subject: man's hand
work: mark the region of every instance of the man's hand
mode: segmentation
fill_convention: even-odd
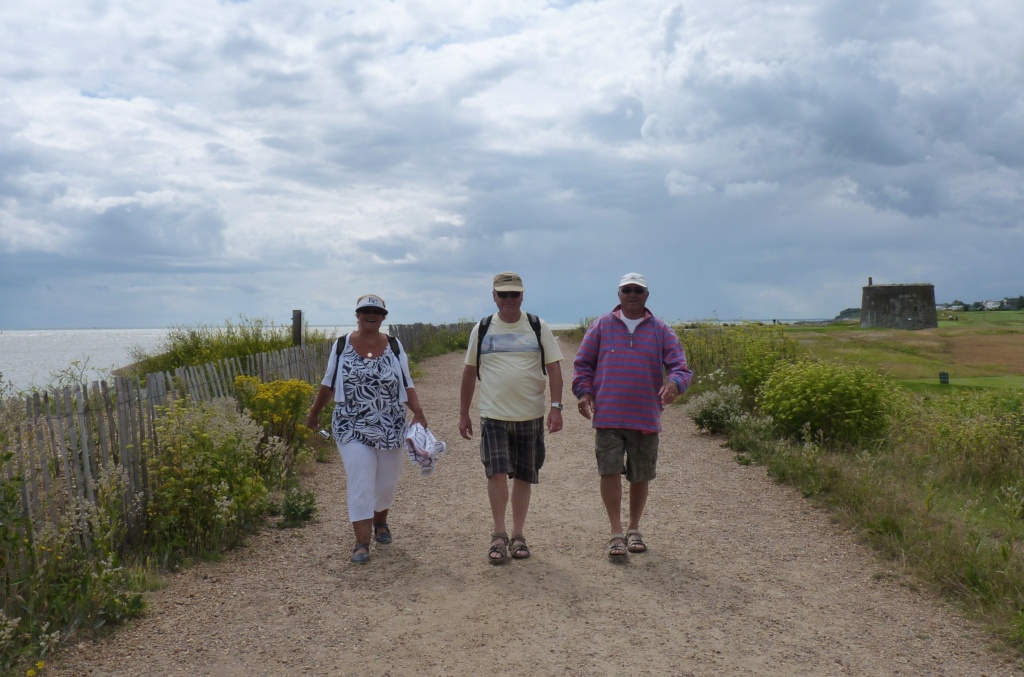
[[[663,405],[668,405],[672,403],[679,394],[678,386],[675,381],[670,381],[663,385],[659,392],[660,397]]]
[[[561,431],[563,427],[562,411],[556,408],[551,408],[549,414],[547,422],[547,430],[549,433],[553,433]]]
[[[468,414],[460,415],[459,430],[461,437],[467,440],[471,439],[473,433],[471,420]]]
[[[578,404],[578,409],[579,413],[589,420],[591,420],[596,410],[595,403],[592,394],[586,394],[581,397]]]

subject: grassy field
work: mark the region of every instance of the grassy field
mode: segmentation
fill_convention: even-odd
[[[857,323],[837,323],[824,326],[795,324],[786,328],[787,335],[797,340],[803,349],[815,357],[878,369],[915,391],[944,388],[1011,387],[1024,388],[1024,311],[959,312],[959,320],[940,319],[939,328],[915,331],[882,329],[861,329]],[[949,387],[939,384],[940,371],[948,373]]]

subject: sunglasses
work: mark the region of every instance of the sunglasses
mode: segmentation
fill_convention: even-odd
[[[356,311],[359,313],[371,315],[379,315],[383,316],[386,315],[386,311],[382,309],[373,307],[366,307],[368,308],[363,308]]]
[[[520,298],[522,292],[514,291],[497,291],[496,293],[499,298],[504,299],[515,299]]]
[[[647,289],[640,287],[626,286],[620,288],[619,291],[624,294],[643,294],[647,292]]]

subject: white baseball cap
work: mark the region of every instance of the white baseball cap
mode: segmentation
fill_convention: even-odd
[[[619,288],[632,284],[643,287],[645,289],[649,288],[645,279],[640,273],[631,272],[623,276],[618,285]]]
[[[384,300],[379,296],[372,294],[362,295],[357,301],[356,311],[366,308],[377,308],[383,310],[386,316],[387,312]]]

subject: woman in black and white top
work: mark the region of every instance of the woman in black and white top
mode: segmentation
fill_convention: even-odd
[[[387,521],[402,468],[404,441],[406,430],[405,406],[414,414],[411,423],[427,424],[412,381],[407,356],[399,343],[379,330],[388,313],[384,300],[375,294],[360,296],[356,305],[357,330],[339,339],[345,344],[333,346],[325,375],[306,419],[306,427],[317,428],[320,411],[332,397],[335,403],[331,427],[346,471],[348,512],[355,533],[356,543],[351,558],[354,563],[369,562],[369,546],[371,538],[382,544],[391,543],[392,537]]]

